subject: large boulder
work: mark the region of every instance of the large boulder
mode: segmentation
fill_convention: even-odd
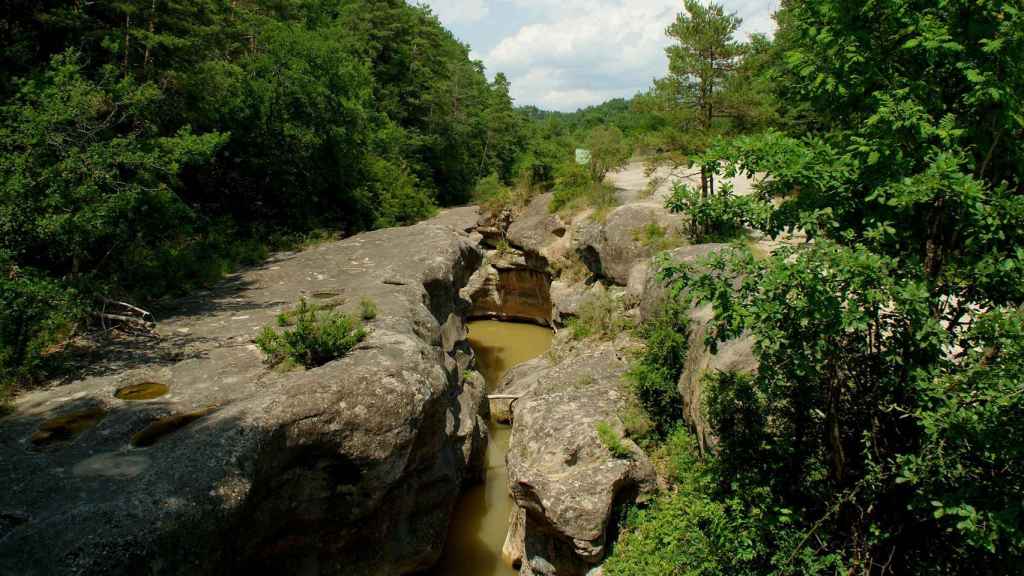
[[[625,205],[612,210],[603,222],[589,217],[576,224],[573,233],[573,241],[577,255],[594,275],[606,278],[622,287],[628,285],[635,267],[644,265],[656,250],[642,241],[643,231],[649,225],[657,225],[670,234],[676,234],[679,220],[660,205],[647,203]]]
[[[655,318],[663,309],[667,302],[669,295],[669,289],[659,275],[661,271],[656,258],[648,261],[648,265],[642,277],[632,279],[631,286],[641,285],[639,306],[641,321],[647,322]],[[728,248],[729,244],[717,243],[686,246],[669,251],[660,257],[678,264],[688,264],[693,265],[709,255],[720,252]]]
[[[630,439],[621,440],[633,453],[629,458],[614,457],[597,435],[597,424],[605,422],[621,436],[624,428],[619,416],[627,399],[623,376],[629,365],[614,343],[592,344],[572,350],[561,363],[547,358],[537,359],[510,372],[502,389],[503,393],[522,396],[514,405],[514,423],[507,460],[511,493],[517,506],[503,553],[505,560],[519,566],[521,575],[583,576],[600,564],[615,533],[617,512],[654,488],[655,471],[645,455]]]
[[[480,416],[484,382],[469,369],[472,362],[463,321],[468,305],[457,296],[483,257],[465,231],[476,225],[476,209],[460,209],[418,226],[368,233],[299,253],[277,255],[265,264],[232,277],[213,290],[181,302],[150,338],[125,338],[74,382],[24,394],[15,403],[16,411],[0,423],[0,574],[38,575],[287,573],[365,575],[400,575],[430,567],[441,553],[451,511],[465,481],[479,475],[485,428]],[[362,298],[373,298],[379,311],[366,339],[345,357],[312,370],[284,372],[266,369],[252,338],[301,298],[340,310],[357,311]],[[126,385],[164,383],[170,393],[151,400],[119,400],[113,394]]]
[[[559,215],[551,213],[549,209],[552,199],[552,194],[541,194],[531,200],[524,211],[507,228],[507,238],[510,244],[527,252],[539,255],[543,255],[548,247],[566,235],[567,225]]]

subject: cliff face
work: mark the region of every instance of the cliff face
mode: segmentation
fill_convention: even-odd
[[[476,209],[458,209],[418,226],[372,232],[295,254],[279,254],[260,267],[236,275],[213,290],[178,303],[174,314],[159,322],[158,335],[121,340],[77,381],[24,395],[17,400],[15,413],[0,423],[0,574],[208,574],[232,572],[336,574],[404,574],[431,566],[440,553],[452,509],[465,479],[478,476],[486,430],[480,416],[484,382],[473,372],[464,323],[470,304],[457,295],[483,262],[478,240],[467,233],[477,222]],[[302,298],[354,313],[363,297],[374,300],[379,311],[366,339],[345,357],[310,371],[268,371],[252,341],[257,332]],[[120,400],[113,394],[122,387],[146,383],[164,384],[169,393],[151,400]],[[148,448],[132,448],[130,438],[160,421],[166,433]],[[65,416],[64,429],[45,422]]]

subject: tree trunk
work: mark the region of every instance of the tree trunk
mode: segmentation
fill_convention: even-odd
[[[148,70],[150,64],[151,54],[151,47],[152,37],[155,31],[156,4],[156,0],[152,0],[150,18],[149,16],[148,30],[150,37],[146,45],[144,57],[144,70]]]
[[[125,35],[125,43],[122,67],[124,76],[128,76],[129,57],[130,39],[130,30],[131,20],[130,15],[126,14]]]

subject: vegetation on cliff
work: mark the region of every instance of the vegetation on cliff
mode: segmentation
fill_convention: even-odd
[[[790,0],[777,16],[777,92],[793,102],[804,119],[778,131],[713,143],[698,158],[706,174],[767,173],[758,189],[759,209],[778,203],[765,218],[740,213],[736,218],[771,235],[801,229],[813,240],[758,259],[742,248],[710,257],[698,267],[672,266],[665,273],[690,300],[715,304],[708,346],[752,333],[760,367],[755,375],[708,375],[705,413],[719,441],[717,454],[700,463],[678,433],[667,446],[682,466],[673,474],[677,489],[646,510],[633,514],[607,568],[610,574],[1010,574],[1024,569],[1022,435],[1024,352],[1024,248],[1024,75],[1019,56],[1024,50],[1024,15],[1015,3],[996,0],[957,2]],[[715,192],[689,197],[697,204]]]

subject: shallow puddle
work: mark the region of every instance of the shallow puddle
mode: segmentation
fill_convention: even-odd
[[[115,397],[122,400],[131,401],[139,401],[155,399],[166,395],[169,391],[169,387],[165,384],[150,382],[123,387],[119,389],[115,392]]]
[[[87,430],[97,425],[106,416],[106,411],[99,407],[93,407],[64,415],[44,422],[31,438],[31,442],[38,447],[45,447],[56,443],[72,441]]]
[[[509,523],[512,502],[508,494],[508,481],[505,460],[511,429],[492,421],[489,426],[490,440],[487,452],[487,470],[485,483],[471,487],[456,506],[445,551],[439,565],[430,573],[434,576],[514,576],[517,572],[503,563],[501,553]],[[549,329],[533,325],[490,321],[479,321],[469,323],[469,341],[477,355],[478,368],[486,379],[489,391],[499,384],[502,377],[509,368],[544,354],[550,347],[553,334]]]

